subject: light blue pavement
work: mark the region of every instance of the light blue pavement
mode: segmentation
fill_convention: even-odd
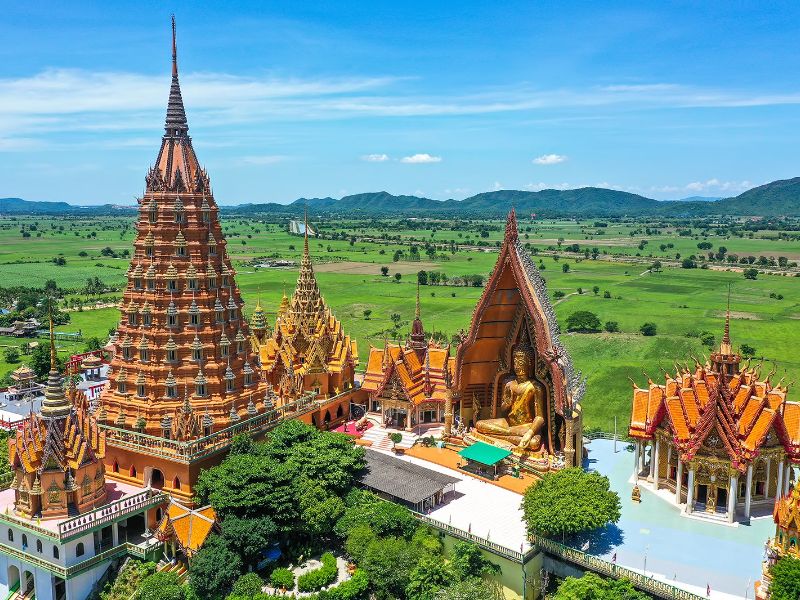
[[[622,515],[619,523],[593,536],[588,552],[610,560],[616,551],[618,565],[640,570],[644,569],[646,556],[646,574],[655,573],[705,589],[707,584],[715,591],[753,598],[753,583],[760,578],[760,571],[765,541],[775,533],[772,518],[761,518],[735,527],[705,522],[680,516],[679,509],[643,487],[641,504],[630,501],[632,485],[629,481],[633,470],[633,454],[625,449],[625,442],[617,442],[618,453],[614,453],[612,440],[593,440],[588,446],[589,460],[588,467],[609,477],[612,489],[620,495],[622,506]]]

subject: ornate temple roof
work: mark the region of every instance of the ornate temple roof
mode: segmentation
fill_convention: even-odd
[[[710,440],[723,446],[732,460],[733,466],[743,472],[756,456],[771,434],[783,445],[789,457],[795,460],[800,459],[800,404],[787,400],[787,388],[770,383],[770,376],[762,379],[758,368],[740,367],[739,356],[732,351],[729,333],[730,312],[728,309],[724,338],[719,350],[712,354],[709,361],[704,364],[695,361],[695,368],[678,368],[674,374],[665,373],[665,384],[657,384],[650,380],[647,388],[640,388],[634,384],[630,436],[650,440],[658,427],[665,427],[670,431],[681,454],[681,460],[691,460],[702,445]]]
[[[455,366],[455,358],[450,356],[450,347],[440,347],[433,341],[426,340],[420,312],[419,293],[418,287],[416,310],[410,338],[405,345],[385,343],[383,348],[371,347],[362,389],[374,396],[393,395],[400,399],[406,400],[417,406],[425,402],[444,402],[450,386],[452,373]]]
[[[314,272],[309,250],[308,237],[306,233],[298,280],[295,291],[290,300],[284,295],[279,308],[272,336],[257,344],[262,371],[270,373],[280,368],[297,376],[313,373],[330,373],[339,372],[358,363],[357,342],[344,333],[341,323],[332,313],[321,295]]]
[[[170,499],[169,505],[156,529],[155,534],[159,540],[164,541],[174,538],[183,552],[189,557],[193,555],[201,548],[216,525],[217,521],[216,512],[211,506],[207,506],[192,510]]]
[[[773,518],[777,526],[785,531],[800,531],[800,488],[796,484],[787,494],[777,499],[773,511]],[[795,554],[800,553],[800,549],[795,546]]]

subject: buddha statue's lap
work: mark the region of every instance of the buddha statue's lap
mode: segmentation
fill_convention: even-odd
[[[542,385],[530,378],[531,360],[531,350],[523,347],[515,350],[513,354],[515,378],[506,383],[502,393],[501,412],[503,417],[479,420],[475,424],[476,431],[486,437],[514,445],[522,449],[535,451],[541,449],[545,423],[545,393]]]

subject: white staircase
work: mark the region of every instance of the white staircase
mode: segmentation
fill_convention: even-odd
[[[389,452],[393,450],[394,445],[388,437],[390,433],[400,433],[403,439],[395,446],[399,449],[407,449],[412,447],[416,442],[419,436],[412,432],[394,429],[389,429],[378,426],[373,426],[364,432],[361,439],[371,441],[371,448]]]

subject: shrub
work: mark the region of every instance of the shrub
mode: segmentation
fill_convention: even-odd
[[[234,584],[232,590],[232,595],[247,597],[251,597],[261,593],[263,582],[261,578],[254,572],[250,572],[240,577]]]
[[[756,280],[758,275],[758,270],[754,268],[748,268],[743,271],[743,275],[745,279],[754,280]]]
[[[640,331],[643,336],[655,336],[657,332],[657,324],[650,322],[646,322],[640,327]]]
[[[619,332],[619,326],[618,322],[614,321],[607,321],[604,326],[605,330],[610,333]]]
[[[336,559],[330,552],[326,552],[321,558],[322,566],[318,569],[305,573],[298,578],[298,590],[301,592],[309,592],[318,590],[335,582],[337,578],[338,572]]]
[[[288,589],[286,590],[294,589],[295,581],[295,576],[289,569],[281,567],[274,569],[270,576],[270,585],[275,588],[282,589]]]

